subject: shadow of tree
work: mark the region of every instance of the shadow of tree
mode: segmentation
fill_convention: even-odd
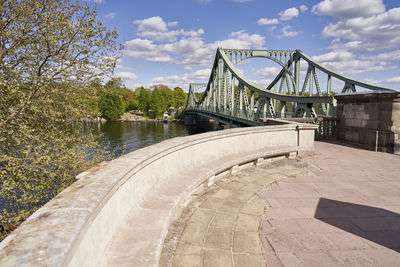
[[[385,209],[368,206],[345,202],[324,198],[320,198],[316,210],[314,217],[324,222],[373,242],[390,249],[400,252],[400,214]]]

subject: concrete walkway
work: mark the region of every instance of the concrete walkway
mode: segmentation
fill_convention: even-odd
[[[160,266],[398,266],[400,259],[400,157],[391,154],[377,153],[341,145],[317,142],[314,156],[293,160],[287,159],[242,169],[219,180],[206,191],[194,196],[178,220],[170,226],[160,261]]]

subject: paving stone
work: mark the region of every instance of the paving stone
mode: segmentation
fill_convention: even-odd
[[[283,266],[282,262],[279,258],[275,253],[267,252],[268,253],[263,253],[264,260],[267,267],[281,267]]]
[[[215,211],[203,208],[198,208],[191,217],[189,221],[189,223],[198,224],[203,224],[208,225],[213,217],[215,213]]]
[[[207,225],[195,224],[188,223],[186,225],[180,240],[183,242],[201,246],[203,244],[204,234],[207,227]]]
[[[289,233],[303,233],[304,231],[304,229],[298,224],[296,220],[283,220],[271,219],[267,221],[269,222],[269,223],[273,228],[274,230],[278,232]]]
[[[260,240],[259,233],[257,232],[240,232],[236,231],[234,232],[233,245],[233,251],[235,252],[250,253],[256,254],[261,252]]]
[[[201,260],[202,260],[201,256],[197,255],[188,255],[178,254],[180,255],[175,255],[173,259],[173,266],[176,267],[201,267]]]
[[[236,191],[232,190],[222,189],[220,189],[217,193],[213,195],[214,198],[225,199],[227,199],[236,195]]]
[[[400,253],[396,251],[392,250],[384,249],[368,249],[361,251],[370,258],[380,266],[398,266],[400,261]]]
[[[317,219],[311,218],[307,218],[303,219],[296,219],[297,223],[308,233],[321,233],[334,232],[339,230],[335,227],[323,221]]]
[[[262,255],[260,254],[233,254],[235,265],[237,267],[246,267],[250,266],[259,267],[264,267],[265,265],[265,263]]]
[[[203,245],[207,248],[212,248],[229,249],[231,248],[232,232],[232,228],[218,228],[210,227],[207,232],[205,239],[205,244]]]
[[[302,251],[305,249],[303,244],[296,239],[294,234],[282,233],[273,232],[269,232],[264,234],[271,245],[276,252],[285,252],[298,251]]]
[[[238,214],[234,213],[216,213],[214,218],[211,224],[210,225],[211,227],[224,228],[228,228],[233,229],[233,228],[236,223],[237,218]]]
[[[315,142],[316,154],[312,157],[303,157],[303,163],[295,160],[284,160],[240,170],[236,175],[228,175],[215,183],[219,186],[215,186],[205,195],[209,196],[194,213],[186,226],[175,251],[176,255],[193,256],[193,262],[197,263],[201,244],[200,240],[205,242],[202,254],[203,266],[232,266],[232,260],[239,266],[397,266],[400,261],[400,234],[400,168],[399,159],[390,155],[384,160],[379,159],[383,154],[325,143]],[[194,227],[211,221],[209,228]],[[305,167],[304,161],[317,167]],[[182,262],[189,261],[190,257],[182,258]],[[311,169],[313,173],[303,174]],[[256,202],[254,196],[261,197]],[[233,255],[230,250],[232,246]]]
[[[208,267],[228,267],[233,266],[231,253],[229,250],[209,249],[204,249],[203,252],[203,266]]]
[[[250,203],[245,203],[242,207],[240,211],[242,213],[258,216],[263,214],[265,210],[265,205],[264,205],[260,203],[248,202]]]
[[[218,210],[224,204],[225,200],[223,199],[216,198],[212,197],[210,197],[204,201],[201,205],[201,209],[202,208],[214,210]]]
[[[376,262],[371,258],[361,251],[355,250],[349,250],[347,251],[330,251],[329,253],[334,260],[338,262],[340,266],[377,266]]]
[[[296,240],[297,240],[302,243],[306,250],[314,251],[315,250],[325,250],[323,251],[338,249],[338,247],[329,239],[323,234],[319,233],[305,233],[301,234],[296,234],[295,236]]]
[[[339,250],[346,250],[361,249],[365,249],[370,248],[370,247],[367,242],[366,242],[361,238],[353,234],[345,232],[336,232],[332,233],[325,233],[325,236],[330,240],[337,246]]]
[[[278,252],[277,254],[284,266],[289,267],[295,267],[304,266],[301,261],[297,258],[293,252]]]
[[[184,255],[196,255],[201,256],[202,254],[202,246],[197,246],[185,243],[180,242],[177,246],[177,248],[175,251],[175,255],[181,254]]]
[[[310,252],[306,251],[308,252],[296,252],[296,257],[302,262],[304,266],[311,267],[318,267],[322,266],[327,267],[332,266],[338,266],[338,263],[333,260],[329,255],[324,252],[320,251],[321,252]]]
[[[229,183],[225,183],[225,184],[219,186],[221,187],[228,190],[232,190],[236,191],[239,190],[245,186],[246,184],[241,182],[235,181],[230,181]]]
[[[260,218],[256,216],[249,215],[240,213],[238,216],[236,227],[236,230],[240,230],[252,232],[257,232],[259,228],[260,222]]]
[[[288,208],[282,207],[284,208],[272,208],[267,210],[266,215],[271,219],[291,219],[304,218],[304,215],[296,208],[292,208],[286,207]]]
[[[238,213],[241,208],[242,203],[237,201],[233,201],[232,199],[224,199],[222,203],[217,209],[217,211],[232,213]]]

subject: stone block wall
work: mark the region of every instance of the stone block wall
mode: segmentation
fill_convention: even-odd
[[[337,100],[337,139],[343,141],[353,143],[368,149],[375,150],[377,132],[378,130],[378,150],[391,153],[400,154],[400,93],[367,93],[365,94],[341,95],[335,97]]]

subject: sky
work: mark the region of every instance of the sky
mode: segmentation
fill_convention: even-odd
[[[124,45],[114,75],[123,79],[127,87],[133,89],[139,86],[150,87],[157,84],[165,84],[171,88],[180,87],[187,91],[191,82],[207,82],[209,77],[217,48],[263,49],[274,50],[301,50],[323,65],[349,77],[373,84],[391,88],[400,89],[400,0],[283,0],[279,1],[265,0],[90,0],[90,5],[97,6],[99,19],[110,29],[116,29],[119,34],[119,41]],[[266,87],[280,71],[279,65],[266,59],[250,59],[236,66],[251,80],[262,86]],[[333,91],[340,91],[344,85],[333,83]],[[305,75],[306,68],[302,67],[302,74]]]

